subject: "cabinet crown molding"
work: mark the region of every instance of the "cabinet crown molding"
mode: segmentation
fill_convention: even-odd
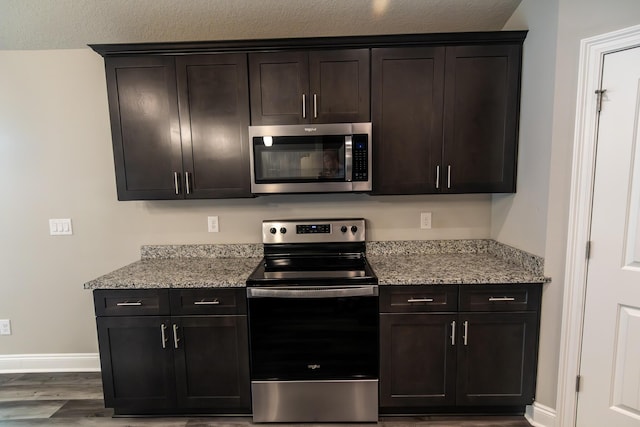
[[[118,55],[141,54],[191,54],[285,50],[352,48],[366,48],[404,46],[420,46],[488,44],[522,44],[527,34],[527,30],[519,31],[500,31],[410,34],[347,36],[261,39],[175,42],[108,44],[89,44],[88,46],[103,57]]]

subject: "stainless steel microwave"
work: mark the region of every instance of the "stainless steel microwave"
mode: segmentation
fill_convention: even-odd
[[[266,126],[249,126],[251,178],[251,192],[257,194],[280,193],[358,192],[367,192],[372,190],[372,176],[371,123],[340,123],[333,124],[280,125]]]

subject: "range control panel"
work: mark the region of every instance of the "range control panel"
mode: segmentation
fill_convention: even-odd
[[[262,228],[263,244],[292,243],[329,243],[352,242],[365,242],[365,220],[361,218],[354,219],[316,219],[294,220],[269,220],[263,221]]]
[[[306,234],[323,233],[327,234],[331,232],[331,228],[330,224],[306,224],[302,225],[296,225],[296,234]]]

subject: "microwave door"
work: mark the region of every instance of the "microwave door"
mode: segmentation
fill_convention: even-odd
[[[335,124],[268,126],[249,126],[250,143],[251,186],[253,194],[371,191],[370,173],[371,157],[371,123],[358,123],[356,124]]]

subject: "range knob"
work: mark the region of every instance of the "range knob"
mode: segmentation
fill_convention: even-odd
[[[352,226],[351,227],[351,231],[352,233],[356,233],[358,231],[358,227],[354,225]]]
[[[272,234],[276,234],[277,231],[275,227],[271,227],[269,231]]]
[[[282,234],[286,234],[287,230],[285,227],[281,227],[280,229],[280,233]]]
[[[341,228],[341,232],[344,233],[348,232],[347,231],[347,227],[343,225]]]

